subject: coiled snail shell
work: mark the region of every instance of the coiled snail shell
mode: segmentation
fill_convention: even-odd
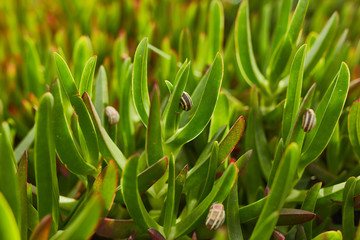
[[[304,132],[308,132],[312,130],[316,123],[316,117],[315,112],[311,109],[309,109],[305,111],[303,115],[303,120],[302,127],[304,131]]]
[[[210,208],[208,216],[207,216],[205,224],[208,229],[213,230],[217,229],[218,228],[224,223],[225,217],[225,212],[223,204],[219,203],[215,203],[217,204],[213,204]]]
[[[192,107],[192,100],[190,96],[187,92],[184,91],[180,100],[180,104],[182,109],[185,111],[189,111]]]

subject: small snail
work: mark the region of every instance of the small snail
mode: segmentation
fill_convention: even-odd
[[[311,109],[307,110],[306,110],[303,115],[303,120],[302,127],[305,132],[307,132],[311,131],[314,126],[315,126],[316,122],[316,117],[315,112]]]
[[[119,121],[119,114],[117,110],[111,106],[107,106],[105,109],[105,114],[108,119],[109,124],[112,125],[116,125]]]
[[[184,91],[180,100],[180,104],[182,109],[185,111],[189,111],[192,107],[192,100],[190,96],[187,92]]]
[[[213,230],[214,230],[218,228],[224,223],[225,217],[225,213],[223,204],[219,203],[215,203],[217,204],[213,204],[210,208],[208,216],[207,216],[205,224],[208,229]]]

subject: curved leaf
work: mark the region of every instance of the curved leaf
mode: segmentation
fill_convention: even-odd
[[[356,183],[357,181],[355,177],[350,177],[346,182],[343,193],[343,197],[342,218],[342,231],[344,239],[354,239],[356,230],[355,226],[354,217],[354,194]]]
[[[350,75],[349,70],[346,64],[342,63],[341,67],[338,74],[329,87],[324,96],[320,102],[315,112],[316,116],[317,122],[313,129],[307,135],[305,140],[303,154],[302,152],[299,168],[302,172],[304,168],[318,157],[324,149],[330,140],[333,132],[335,128],[337,122],[341,114],[347,95],[349,87]]]
[[[359,99],[353,103],[350,109],[348,117],[348,131],[350,142],[353,147],[354,151],[360,159],[360,99]]]
[[[73,61],[73,68],[74,78],[77,85],[78,87],[80,84],[81,75],[82,73],[85,65],[87,61],[93,54],[91,42],[90,38],[87,36],[81,36],[76,42],[74,48],[72,57]]]
[[[64,59],[57,53],[55,51],[54,56],[55,61],[57,68],[57,72],[58,70],[59,77],[69,97],[74,96],[78,94],[78,90],[70,70]]]
[[[9,205],[2,192],[0,192],[0,239],[4,239],[21,240],[20,235],[16,222],[15,218]]]
[[[210,61],[216,56],[217,52],[222,52],[223,41],[224,31],[224,12],[223,7],[221,1],[217,0],[213,0],[210,4],[209,9],[209,21],[208,25],[209,47],[210,45],[208,57],[209,61]]]
[[[204,90],[202,94],[200,102],[193,116],[190,120],[184,127],[179,129],[171,138],[166,141],[166,143],[170,148],[175,149],[179,148],[182,145],[198,136],[204,129],[210,120],[214,110],[217,101],[222,80],[223,76],[223,61],[221,55],[217,54],[212,65]]]
[[[343,237],[341,231],[329,231],[322,233],[318,235],[314,238],[311,240],[343,240]]]
[[[96,65],[97,58],[96,56],[92,56],[87,62],[83,70],[81,77],[79,90],[79,94],[81,95],[85,92],[87,92],[90,96],[91,98],[92,94],[92,91],[94,74]]]
[[[134,60],[132,80],[132,91],[133,99],[135,106],[136,110],[139,115],[141,120],[146,127],[148,122],[149,108],[150,104],[150,100],[148,92],[147,73],[147,65],[148,43],[148,39],[144,38],[139,44],[137,48],[135,53]]]
[[[132,231],[134,230],[135,226],[135,222],[132,220],[122,220],[106,218],[102,218],[104,219],[101,219],[99,224],[96,230],[96,234],[100,236],[113,239],[118,238],[125,238],[129,237]]]
[[[95,101],[95,108],[100,118],[102,124],[104,125],[104,114],[105,108],[108,104],[109,100],[108,91],[108,82],[106,73],[105,69],[103,65],[101,65],[96,79]]]
[[[14,150],[14,152],[16,163],[20,163],[19,162],[23,155],[25,151],[29,149],[29,148],[32,144],[34,140],[35,134],[35,126],[33,126],[29,132],[27,134],[16,147]]]
[[[49,214],[50,215],[46,215],[39,223],[34,230],[31,235],[30,240],[48,240],[49,238],[50,231],[51,225],[51,215]]]
[[[236,180],[235,179],[235,183],[232,188],[226,202],[226,219],[228,232],[229,236],[229,240],[242,240],[243,236],[241,228],[240,215],[238,209],[239,209],[238,202],[238,185]]]
[[[56,231],[58,227],[59,215],[59,193],[56,169],[55,149],[54,138],[53,113],[54,115],[54,97],[48,92],[41,97],[35,122],[36,126],[35,135],[34,156],[36,185],[37,189],[37,203],[39,214],[39,218],[41,219],[50,213],[52,217],[52,229]]]
[[[267,84],[265,79],[258,68],[256,63],[251,40],[250,26],[249,15],[249,5],[247,0],[242,1],[238,10],[235,25],[235,39],[236,57],[238,65],[240,69],[241,75],[250,86],[254,84],[258,86],[264,86]]]

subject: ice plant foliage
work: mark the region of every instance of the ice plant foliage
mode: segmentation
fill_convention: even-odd
[[[359,0],[335,1],[286,0],[272,1],[167,1],[163,0],[123,1],[21,1],[0,1],[0,239],[211,239],[360,239],[360,229],[357,216],[360,205],[360,30]]]

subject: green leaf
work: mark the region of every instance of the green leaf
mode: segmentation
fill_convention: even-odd
[[[114,162],[115,161],[110,160],[107,166],[98,176],[93,184],[93,191],[99,193],[102,197],[104,201],[104,215],[106,215],[111,208],[112,205],[114,200],[116,191],[116,187],[118,186],[118,173],[117,168]]]
[[[180,100],[185,89],[187,81],[188,81],[190,68],[190,63],[185,62],[179,70],[176,77],[174,84],[175,85],[163,114],[164,130],[164,135],[166,139],[172,136],[178,127],[178,123],[180,107]]]
[[[101,65],[96,79],[95,101],[95,108],[100,118],[102,124],[104,125],[104,114],[105,108],[108,104],[109,100],[108,91],[108,82],[106,73],[105,69],[103,65]]]
[[[4,196],[2,190],[0,193],[0,238],[3,239],[8,239],[19,240],[21,239],[20,235],[15,218],[11,209],[11,208],[8,203]]]
[[[314,238],[312,239],[315,240],[343,240],[343,237],[341,231],[337,230],[339,231],[327,231],[322,233],[318,235]]]
[[[351,106],[348,117],[348,131],[350,142],[353,147],[355,153],[357,154],[358,158],[360,158],[360,109],[360,99],[356,100]]]
[[[277,211],[275,211],[265,218],[263,222],[261,222],[261,226],[259,223],[259,227],[254,229],[250,238],[250,240],[257,239],[270,239],[271,235],[273,231],[274,226],[279,216],[279,212]]]
[[[87,61],[93,54],[93,52],[91,42],[89,37],[87,36],[81,36],[77,41],[75,44],[72,57],[73,61],[73,68],[74,78],[77,85],[78,86],[80,85],[80,81],[83,70],[85,65]]]
[[[90,174],[94,174],[96,171],[95,167],[91,166],[83,157],[75,140],[71,132],[71,130],[66,118],[64,107],[64,103],[61,91],[61,87],[58,78],[53,83],[51,87],[51,91],[54,97],[54,124],[56,127],[54,128],[55,136],[55,141],[56,151],[60,159],[66,166],[68,170],[76,174],[85,175]]]
[[[120,169],[123,169],[126,163],[126,159],[120,150],[117,146],[111,139],[106,131],[102,125],[98,115],[96,112],[95,107],[94,107],[88,94],[85,92],[82,97],[83,100],[95,126],[98,137],[100,151],[103,157],[109,159],[113,159],[117,165]]]
[[[217,141],[215,141],[212,148],[211,155],[209,163],[209,166],[207,170],[207,175],[206,175],[204,184],[202,186],[202,191],[198,200],[199,201],[203,200],[209,193],[211,190],[214,184],[216,175],[216,171],[218,166],[219,152],[219,145]]]
[[[319,182],[311,187],[306,196],[303,202],[301,209],[304,210],[308,211],[313,212],[315,211],[316,201],[317,203],[318,194],[321,188],[322,184],[323,183]],[[307,239],[311,239],[312,237],[312,222],[314,221],[310,221],[308,222],[303,224],[304,229],[306,236]]]
[[[29,132],[27,134],[16,147],[14,150],[14,152],[16,163],[19,163],[20,160],[24,154],[25,151],[29,149],[32,144],[34,140],[35,134],[35,126],[33,126]]]
[[[255,235],[259,234],[259,231],[262,231],[264,238],[267,239],[271,234],[275,226],[277,218],[265,229],[262,225],[276,212],[281,210],[286,198],[293,186],[293,180],[296,173],[297,165],[299,161],[300,154],[299,149],[296,143],[291,143],[287,148],[280,162],[278,170],[275,176],[274,181],[270,188],[271,189],[262,211],[253,231]]]
[[[328,21],[320,33],[315,42],[310,49],[307,54],[305,59],[304,72],[304,79],[305,79],[309,76],[311,72],[315,67],[324,53],[325,52],[332,41],[333,36],[335,35],[337,26],[339,19],[338,13],[336,12],[335,12]]]
[[[357,181],[355,177],[350,177],[346,182],[343,193],[343,198],[342,219],[342,231],[344,239],[354,239],[356,230],[355,226],[354,217],[354,193],[356,184],[356,180]]]
[[[80,95],[81,95],[85,92],[87,92],[90,96],[91,98],[92,94],[92,91],[94,74],[96,65],[97,58],[96,56],[92,56],[87,62],[83,70],[81,77],[79,91]]]
[[[238,200],[238,187],[237,180],[235,180],[235,183],[232,188],[229,195],[228,195],[226,203],[226,216],[227,228],[229,236],[229,240],[242,240],[243,236],[241,228],[240,215],[238,209],[239,209]]]
[[[17,175],[19,190],[19,204],[21,216],[20,219],[18,226],[19,226],[21,237],[23,239],[27,239],[28,227],[28,209],[27,203],[28,205],[27,190],[27,184],[28,164],[27,151],[25,151],[21,160],[17,171]]]
[[[204,129],[210,120],[214,110],[216,102],[218,98],[220,88],[223,76],[223,61],[221,55],[217,54],[216,58],[215,58],[205,83],[204,89],[201,95],[201,99],[197,107],[193,116],[189,122],[185,126],[181,128],[170,138],[165,142],[170,148],[175,149],[179,148],[182,145],[198,136]]]
[[[160,101],[159,90],[156,86],[154,89],[152,98],[151,103],[150,112],[148,121],[147,136],[146,148],[147,152],[147,165],[150,166],[154,164],[160,159],[163,157],[162,141],[161,134],[161,128],[160,105]]]
[[[176,224],[175,228],[175,232],[174,236],[169,236],[169,237],[174,237],[176,238],[192,231],[196,227],[198,223],[204,220],[211,204],[215,202],[219,203],[223,202],[230,191],[232,187],[237,176],[238,171],[236,166],[234,164],[230,164],[221,177],[214,185],[211,191],[203,201],[188,215],[182,219]]]
[[[209,140],[211,139],[222,126],[228,126],[229,124],[229,103],[226,94],[222,92],[220,92],[218,100],[216,104],[210,126]]]
[[[184,61],[187,59],[192,60],[193,58],[193,54],[192,45],[191,36],[190,32],[188,28],[186,28],[182,30],[180,34],[179,45],[179,59],[180,61]]]
[[[299,110],[301,98],[302,85],[303,79],[303,70],[305,57],[306,45],[302,45],[297,52],[294,58],[290,72],[289,83],[287,90],[286,99],[284,107],[283,115],[282,130],[282,138],[287,140],[289,133],[290,127],[295,125],[297,120],[296,117]]]
[[[269,66],[267,70],[267,74],[271,82],[272,89],[276,89],[282,73],[285,70],[292,52],[295,46],[303,24],[307,10],[309,2],[309,0],[299,0],[292,19],[286,33],[283,37],[274,51],[270,61]]]
[[[269,177],[267,184],[267,186],[271,186],[272,184],[277,170],[282,156],[284,151],[284,143],[282,138],[281,137],[276,147],[275,152],[273,163]]]
[[[208,35],[209,37],[209,47],[210,45],[208,57],[209,61],[211,61],[216,56],[217,52],[222,52],[223,41],[224,33],[224,12],[223,7],[221,1],[217,0],[213,0],[210,4],[209,11]]]
[[[40,100],[35,122],[36,126],[35,135],[34,156],[35,162],[35,172],[37,192],[37,203],[40,219],[49,214],[52,216],[52,230],[57,231],[59,219],[59,193],[56,169],[56,164],[55,153],[53,116],[54,112],[54,98],[49,92],[44,94]]]
[[[242,76],[245,80],[250,86],[254,84],[258,86],[264,86],[267,84],[265,79],[258,68],[253,51],[250,29],[249,12],[248,0],[242,1],[238,10],[235,25],[235,41],[236,57],[239,68]]]
[[[162,227],[158,225],[158,223],[150,216],[145,207],[141,199],[138,189],[137,166],[138,166],[139,156],[134,156],[127,161],[125,168],[123,171],[122,179],[121,183],[122,187],[121,189],[125,204],[130,215],[139,226],[144,230],[151,228],[153,228],[163,233]]]
[[[170,232],[173,222],[174,215],[175,199],[175,160],[173,155],[171,155],[169,161],[169,170],[168,185],[167,196],[166,201],[164,206],[165,210],[164,215],[164,228],[165,236],[168,236]]]
[[[31,235],[30,240],[48,240],[49,238],[50,231],[51,227],[51,215],[49,214],[42,218],[42,219],[38,224],[34,230]]]
[[[104,219],[101,219],[99,224],[96,230],[96,234],[100,236],[113,239],[120,238],[126,238],[130,236],[135,227],[135,222],[132,220],[122,220],[106,218],[102,218]]]
[[[0,175],[0,191],[2,195],[10,205],[12,213],[19,224],[21,222],[20,217],[21,212],[19,198],[19,188],[16,176],[16,170],[15,157],[12,148],[11,144],[5,132],[5,128],[6,122],[3,122],[0,127],[1,127],[0,132]]]
[[[66,61],[57,53],[54,53],[54,57],[57,68],[58,74],[62,84],[64,87],[69,97],[74,96],[78,94],[78,90],[73,78],[73,77],[67,64],[66,65]]]
[[[150,100],[148,92],[147,77],[147,65],[148,43],[148,39],[144,38],[139,44],[137,48],[135,53],[134,60],[132,80],[132,91],[133,99],[135,106],[137,112],[146,128],[147,125],[149,112]]]
[[[269,196],[262,198],[257,201],[252,203],[245,206],[240,207],[239,210],[240,221],[243,223],[254,219],[258,217],[260,214],[263,208],[268,197]]]
[[[81,239],[89,239],[93,235],[95,231],[103,211],[103,202],[101,196],[94,194],[87,203],[83,210],[78,214],[73,222],[67,226],[64,231],[58,233],[51,238],[51,240],[55,240],[62,239],[60,240]]]
[[[330,140],[333,132],[335,128],[337,122],[341,114],[346,98],[349,87],[350,75],[349,70],[346,64],[342,63],[341,67],[338,74],[329,87],[324,96],[320,102],[315,112],[316,116],[317,122],[313,129],[308,133],[306,137],[299,167],[299,171],[303,171],[304,168],[318,157],[324,149]]]
[[[25,37],[25,60],[26,64],[24,64],[25,69],[24,70],[25,85],[25,89],[29,92],[33,93],[38,99],[45,90],[44,85],[45,82],[39,55],[36,49],[35,41],[28,37]]]

